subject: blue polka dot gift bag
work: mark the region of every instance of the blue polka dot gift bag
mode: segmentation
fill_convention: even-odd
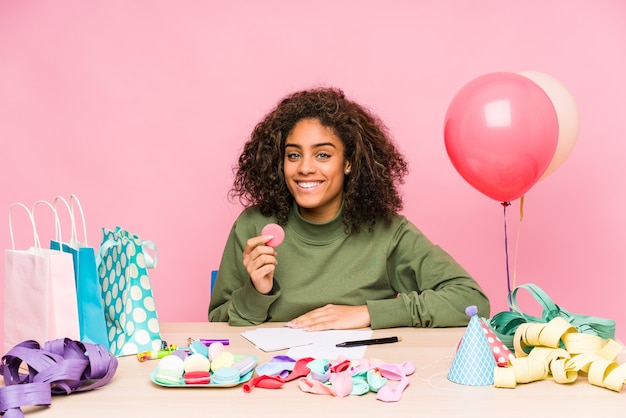
[[[155,243],[144,239],[118,226],[114,231],[103,227],[103,238],[98,255],[98,271],[103,297],[110,352],[116,356],[134,355],[142,351],[159,350],[162,344],[159,322],[148,271],[156,266],[157,256]]]

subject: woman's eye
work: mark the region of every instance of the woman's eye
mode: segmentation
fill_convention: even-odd
[[[293,160],[299,158],[300,154],[298,153],[292,152],[294,153],[288,153],[287,156],[288,159]]]
[[[326,159],[330,157],[330,155],[326,153],[319,153],[317,156],[318,159]]]

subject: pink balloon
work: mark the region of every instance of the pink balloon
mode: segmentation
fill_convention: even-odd
[[[559,130],[557,145],[554,155],[548,167],[539,180],[544,179],[558,169],[569,156],[575,145],[579,134],[579,109],[573,96],[569,91],[559,80],[548,74],[535,71],[524,71],[519,73],[538,84],[550,98],[555,109],[557,115]]]
[[[470,185],[489,197],[502,202],[508,202],[524,195],[539,179],[550,163],[555,152],[558,138],[558,121],[555,109],[550,99],[541,87],[527,77],[513,73],[501,72],[483,75],[471,81],[459,90],[450,103],[445,117],[444,134],[446,149],[453,166]]]

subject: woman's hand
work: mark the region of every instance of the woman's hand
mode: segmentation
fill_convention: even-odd
[[[367,327],[371,325],[369,312],[366,305],[357,306],[335,305],[329,304],[313,310],[294,319],[287,324],[288,327],[302,329],[309,331],[317,331],[333,329],[351,329]]]
[[[262,294],[268,294],[273,287],[273,277],[277,262],[275,249],[265,245],[269,238],[262,236],[257,236],[249,239],[246,243],[243,253],[243,263],[250,277],[255,288]]]

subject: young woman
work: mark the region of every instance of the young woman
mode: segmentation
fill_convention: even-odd
[[[333,88],[317,88],[291,94],[282,100],[255,128],[240,157],[231,197],[238,198],[245,208],[233,225],[225,247],[209,306],[209,321],[226,321],[233,325],[254,325],[268,321],[286,322],[289,327],[315,330],[360,328],[369,326],[373,329],[408,326],[421,327],[465,326],[469,319],[465,312],[466,306],[477,305],[480,316],[489,317],[489,301],[475,280],[444,250],[431,242],[406,218],[398,213],[403,205],[398,188],[408,171],[406,161],[396,148],[381,120],[362,106],[348,99],[341,90]],[[261,231],[268,222],[283,225],[285,236],[283,243],[276,249],[264,244],[272,237],[262,236]]]

